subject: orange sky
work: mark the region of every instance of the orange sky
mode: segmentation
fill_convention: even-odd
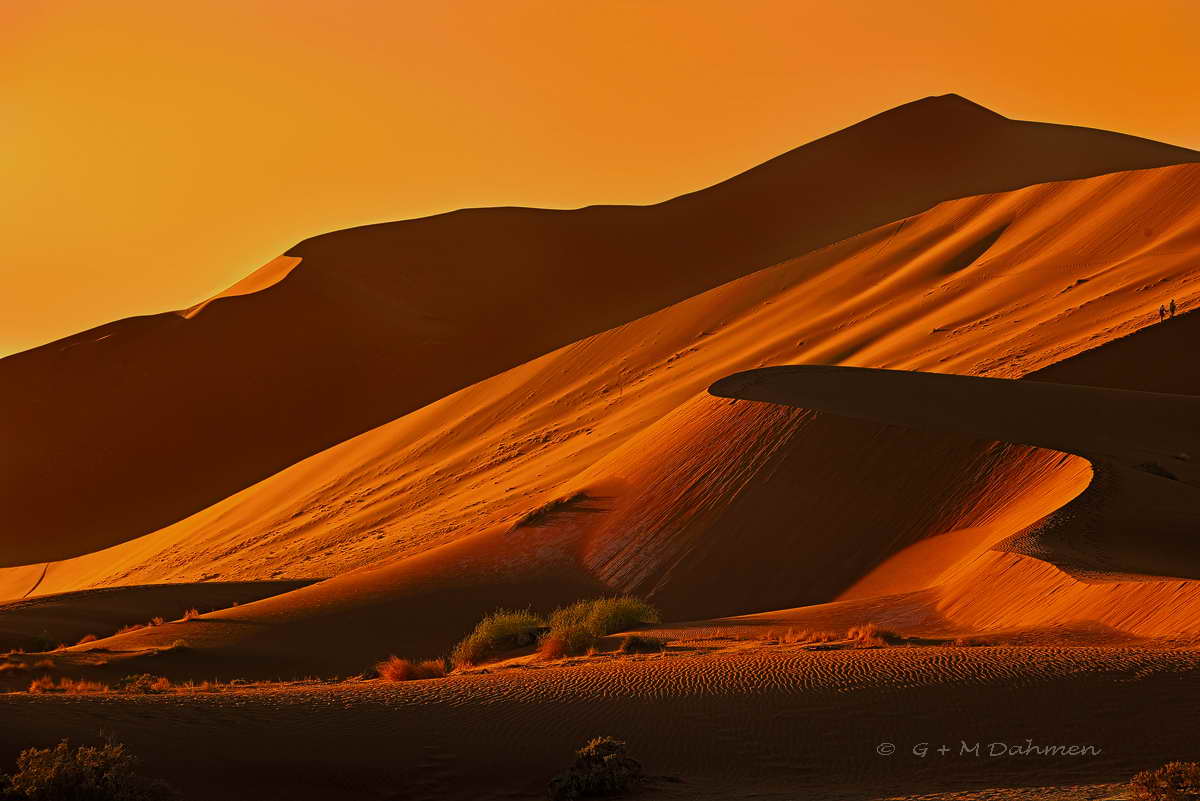
[[[3,220],[0,230],[0,354],[14,352],[117,318],[187,306],[228,285],[306,236],[355,224],[417,216],[469,205],[515,204],[566,207],[602,202],[648,203],[707,185],[781,152],[889,107],[924,96],[955,91],[1008,116],[1102,127],[1200,149],[1199,59],[1200,3],[1195,0],[972,0],[789,0],[785,2],[678,0],[431,0],[206,0],[192,4],[158,0],[0,1],[0,89],[3,93]]]

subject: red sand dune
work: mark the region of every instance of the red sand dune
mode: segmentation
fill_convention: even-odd
[[[1055,362],[1081,384],[1127,386],[1122,365],[1186,350],[1190,316],[1154,327],[1157,293],[1176,295],[1185,310],[1193,305],[1198,267],[1181,245],[1197,237],[1194,199],[1200,167],[1182,166],[1049,185],[957,201],[728,284],[495,377],[296,465],[175,526],[113,548],[49,566],[41,592],[114,584],[199,580],[216,571],[226,579],[342,574],[336,579],[193,621],[117,637],[113,647],[150,648],[184,638],[195,647],[188,659],[217,675],[270,676],[353,671],[391,649],[418,655],[442,652],[484,610],[503,603],[546,607],[602,590],[643,591],[675,619],[720,616],[948,585],[945,603],[984,629],[1090,620],[1094,603],[1067,604],[1048,616],[1011,605],[1019,587],[972,606],[962,576],[991,593],[1006,569],[991,548],[1072,501],[1093,479],[1086,460],[1047,449],[856,422],[839,417],[705,397],[706,385],[740,368],[841,355],[843,362],[1015,377]],[[1105,602],[1105,619],[1143,630],[1189,632],[1195,615],[1179,609],[1146,623],[1142,582]],[[1079,582],[1036,558],[1010,554],[1038,587],[1048,567],[1063,594]],[[979,259],[951,270],[964,244],[1003,224],[1006,230]],[[536,527],[517,524],[547,501],[587,495]],[[1127,219],[1124,237],[1112,236],[1109,221]],[[1064,218],[1085,219],[1097,228],[1065,226]],[[845,296],[846,282],[874,289]]]
[[[1024,185],[1198,160],[1193,151],[1102,131],[1008,120],[952,94],[908,104],[802,147],[711,188],[648,207],[593,207],[570,211],[505,208],[470,210],[328,234],[301,243],[285,255],[300,262],[269,271],[260,291],[223,297],[186,311],[116,322],[0,361],[0,440],[5,460],[0,502],[8,524],[0,535],[0,563],[12,565],[71,557],[139,536],[186,517],[304,458],[530,359],[639,318],[722,284],[956,197],[1015,189]],[[1003,218],[965,238],[949,229],[927,233],[955,251],[941,258],[945,272],[967,267],[1008,224]],[[1164,235],[1147,223],[1147,247]],[[1034,237],[1020,236],[1031,249],[1042,246]]]
[[[498,606],[549,607],[605,592],[639,592],[661,607],[669,622],[639,632],[671,641],[666,653],[489,666],[497,672],[410,683],[348,682],[147,697],[1,695],[0,758],[28,745],[114,726],[154,770],[209,798],[530,797],[586,737],[609,732],[625,737],[653,771],[686,777],[659,790],[667,798],[728,798],[732,792],[876,798],[880,785],[909,793],[1124,780],[1132,770],[1189,754],[1197,661],[1200,615],[1200,558],[1190,537],[1197,483],[1199,370],[1190,357],[1200,314],[1200,166],[1195,153],[1113,134],[1006,120],[955,96],[905,105],[701,192],[645,208],[475,210],[324,235],[304,243],[223,294],[181,313],[124,321],[0,361],[5,469],[0,564],[0,633],[65,632],[176,615],[185,597],[206,614],[19,660],[0,676],[12,688],[43,658],[61,675],[271,679],[355,674],[390,652],[419,658],[444,653],[480,615]],[[1032,726],[1049,742],[1100,742],[1113,750],[1104,761],[942,766],[877,757],[874,744],[931,738],[1025,740]],[[903,633],[900,646],[816,651],[785,630],[841,630],[871,621]],[[261,599],[222,609],[190,599],[219,600],[234,582],[252,582]],[[1157,305],[1174,296],[1182,316],[1159,325]],[[221,776],[192,769],[196,759],[225,766]],[[959,637],[980,638],[994,647],[957,647]],[[315,580],[293,590],[269,580]]]

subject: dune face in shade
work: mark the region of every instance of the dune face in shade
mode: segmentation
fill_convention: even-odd
[[[1094,581],[1170,577],[1200,579],[1200,543],[1195,536],[1195,510],[1200,503],[1200,427],[1200,397],[1049,383],[848,367],[803,365],[766,368],[731,375],[709,388],[714,395],[825,411],[878,422],[1039,446],[1078,454],[1096,462],[1096,474],[1087,491],[1039,528],[1020,532],[996,545],[996,549],[1036,557]]]
[[[253,293],[216,298],[188,320],[170,313],[113,323],[0,361],[0,421],[4,460],[0,505],[8,522],[1,560],[8,565],[66,558],[142,535],[183,518],[324,449],[566,344],[639,318],[716,286],[951,198],[1050,181],[1196,160],[1196,152],[1108,132],[1010,120],[954,95],[910,103],[807,145],[714,187],[649,207],[591,207],[579,210],[480,209],[332,233],[306,241],[287,252],[302,261],[276,283]],[[983,250],[994,228],[972,244]],[[74,502],[58,502],[64,489]]]

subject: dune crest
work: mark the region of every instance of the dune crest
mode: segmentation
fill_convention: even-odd
[[[208,304],[188,319],[169,313],[126,320],[0,360],[0,439],[7,462],[0,488],[0,506],[10,524],[0,541],[0,565],[65,559],[147,534],[196,513],[314,454],[571,343],[625,325],[731,281],[927,209],[951,198],[1016,190],[1021,186],[1197,161],[1193,151],[1102,131],[1009,120],[954,95],[909,103],[794,150],[708,189],[646,207],[600,206],[568,211],[508,208],[478,209],[336,232],[301,242],[283,256],[303,260],[270,288]],[[1009,226],[1015,207],[961,239],[953,221],[922,244],[947,272],[968,267],[982,247],[1016,239],[1035,249],[1046,246],[1030,231]],[[828,335],[819,361],[863,360],[883,365],[888,357],[871,355],[867,329],[855,326],[847,342]],[[972,301],[929,327],[966,323],[989,304]],[[1155,213],[1168,218],[1172,198],[1156,194]],[[1088,205],[1089,182],[1062,191],[1083,193],[1075,209]],[[1119,196],[1145,189],[1117,183],[1107,185]],[[63,486],[71,488],[75,503],[57,502]],[[1156,248],[1165,238],[1160,230],[1143,244]],[[1073,270],[1066,284],[1093,277]]]

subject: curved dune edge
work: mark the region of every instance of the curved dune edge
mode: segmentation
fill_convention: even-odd
[[[816,365],[785,365],[740,372],[715,382],[708,391],[718,397],[760,401],[828,412],[883,423],[1036,446],[1143,469],[1150,462],[1176,474],[1178,482],[1200,486],[1200,430],[1194,424],[1200,417],[1200,397],[1086,386],[859,367]]]
[[[292,256],[280,255],[221,292],[199,303],[174,313],[185,319],[191,319],[202,312],[208,306],[218,300],[257,293],[276,285],[301,263],[302,258]]]
[[[730,376],[715,383],[710,391],[719,396],[809,408],[903,425],[955,431],[1062,449],[1096,461],[1088,489],[1032,527],[993,541],[940,575],[936,611],[959,624],[981,630],[1090,621],[1150,637],[1200,633],[1200,546],[1194,539],[1194,514],[1200,503],[1193,463],[1184,457],[1200,449],[1200,435],[1193,423],[1200,408],[1198,397],[1027,381],[1014,381],[897,371],[803,365],[760,369]],[[1178,481],[1146,471],[1146,459],[1165,461],[1179,471]]]

